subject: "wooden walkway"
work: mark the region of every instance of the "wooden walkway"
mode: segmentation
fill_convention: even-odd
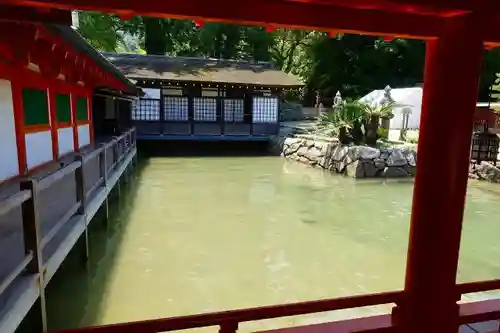
[[[87,226],[103,204],[107,206],[107,199],[111,190],[118,184],[119,189],[120,179],[127,169],[132,165],[137,153],[135,135],[133,128],[117,138],[111,138],[86,149],[81,153],[67,156],[59,162],[47,166],[38,171],[29,178],[0,185],[0,333],[13,333],[33,305],[38,302],[44,308],[44,288],[53,276],[77,241],[83,236],[86,246]],[[40,315],[41,322],[45,322],[45,312],[43,308]]]

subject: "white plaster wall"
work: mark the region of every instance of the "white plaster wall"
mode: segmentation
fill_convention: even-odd
[[[182,88],[164,88],[163,90],[163,94],[165,95],[174,96],[182,96],[183,94]]]
[[[209,88],[202,88],[202,96],[205,97],[217,97],[218,95],[218,91],[217,89]]]
[[[90,144],[90,137],[89,126],[88,124],[86,125],[79,125],[78,128],[78,139],[79,147],[82,147]]]
[[[73,129],[72,127],[68,127],[66,128],[62,128],[58,129],[58,143],[59,147],[58,156],[62,156],[63,155],[74,151],[74,144]]]
[[[15,132],[14,112],[13,108],[11,86],[10,81],[4,80],[0,80],[0,181],[18,175],[18,159],[17,144]]]
[[[26,145],[27,165],[28,169],[32,168],[49,161],[53,160],[52,149],[51,131],[43,131],[43,132],[31,133],[26,134]]]

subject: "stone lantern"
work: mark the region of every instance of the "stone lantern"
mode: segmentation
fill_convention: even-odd
[[[333,99],[333,109],[337,109],[339,107],[344,103],[341,94],[338,90]]]
[[[388,104],[390,103],[394,103],[394,101],[391,94],[392,89],[388,84],[384,89],[384,96],[380,103],[382,105]],[[385,117],[381,117],[381,128],[385,129],[386,131],[386,140],[388,137],[390,126],[390,118]]]

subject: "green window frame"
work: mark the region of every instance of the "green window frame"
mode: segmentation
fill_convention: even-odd
[[[50,125],[49,112],[47,90],[28,88],[23,88],[22,91],[23,111],[24,119],[24,125],[29,126]]]
[[[78,97],[76,103],[76,117],[77,121],[88,121],[88,115],[87,102],[87,98],[83,97]]]
[[[71,115],[70,96],[67,94],[56,94],[55,98],[56,110],[56,121],[59,123],[64,123],[66,124],[71,123]]]

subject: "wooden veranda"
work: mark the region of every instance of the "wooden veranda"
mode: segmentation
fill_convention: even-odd
[[[122,176],[130,172],[137,155],[135,130],[131,129],[120,136],[97,142],[77,154],[68,155],[59,161],[40,169],[28,179],[16,179],[1,186],[0,191],[0,332],[13,333],[35,303],[42,324],[41,328],[46,329],[45,288],[77,241],[82,238],[85,245],[84,255],[88,257],[88,226],[101,207],[108,209],[108,196],[115,187],[119,191]]]

